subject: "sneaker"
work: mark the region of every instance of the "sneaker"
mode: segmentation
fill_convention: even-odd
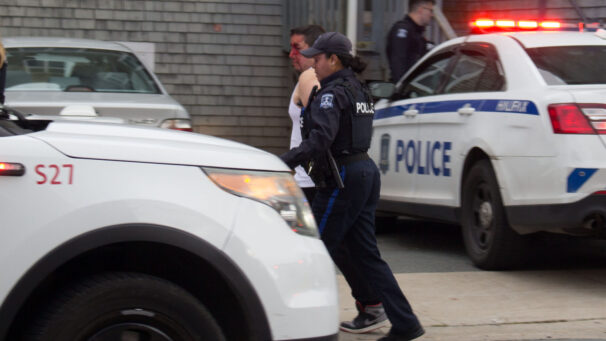
[[[359,313],[352,321],[348,321],[340,323],[340,330],[347,332],[356,334],[365,333],[384,327],[388,324],[387,316],[381,303],[374,305],[368,305],[364,306],[360,303],[356,301],[356,307]]]
[[[415,329],[408,331],[404,333],[394,332],[393,329],[384,337],[381,338],[377,341],[407,341],[415,339],[425,334],[425,332],[422,326],[418,325]]]

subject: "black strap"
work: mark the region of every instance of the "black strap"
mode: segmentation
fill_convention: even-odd
[[[350,164],[359,161],[366,160],[370,159],[369,155],[365,152],[361,153],[360,153],[349,155],[344,155],[336,158],[336,161],[339,166],[342,166]]]

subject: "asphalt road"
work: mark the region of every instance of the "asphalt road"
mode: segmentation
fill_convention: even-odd
[[[470,341],[594,341],[606,341],[606,241],[576,238],[560,235],[536,235],[532,238],[525,265],[513,271],[494,272],[478,270],[467,257],[458,226],[405,219],[401,219],[390,226],[382,226],[377,232],[377,239],[382,256],[389,264],[401,287],[408,297],[427,332],[420,340],[435,341],[465,340]],[[357,314],[345,280],[338,276],[341,308],[341,320],[350,320]],[[378,339],[387,332],[389,328],[382,328],[369,334],[352,334],[341,332],[338,338],[342,341],[365,341]]]
[[[414,273],[480,271],[467,258],[459,226],[400,218],[395,225],[380,226],[377,231],[377,240],[382,256],[388,263],[394,273]],[[528,253],[526,265],[517,270],[562,270],[600,268],[606,268],[606,240],[585,239],[553,234],[533,235]]]

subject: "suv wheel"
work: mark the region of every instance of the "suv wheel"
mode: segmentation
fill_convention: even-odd
[[[98,275],[81,282],[65,291],[50,305],[48,309],[35,324],[29,340],[72,340],[76,341],[143,340],[157,341],[178,340],[208,340],[221,341],[225,340],[220,328],[206,308],[190,293],[170,282],[156,277],[135,273],[112,273],[105,275]]]

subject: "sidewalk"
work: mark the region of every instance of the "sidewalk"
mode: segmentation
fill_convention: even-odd
[[[491,272],[413,273],[395,275],[400,285],[426,329],[426,334],[417,340],[453,340],[464,341],[487,340],[606,340],[606,269],[590,270]],[[347,284],[342,276],[338,274],[341,310],[341,320],[351,320],[357,313]],[[375,340],[387,332],[389,328],[383,328],[373,333],[357,335],[341,332],[339,341],[365,340]]]

